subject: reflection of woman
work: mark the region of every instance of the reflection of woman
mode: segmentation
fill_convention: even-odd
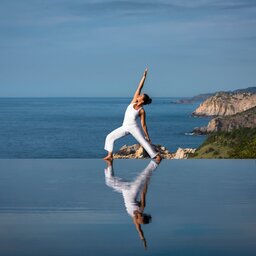
[[[111,161],[107,161],[108,166],[105,170],[105,181],[107,185],[123,195],[125,207],[127,212],[132,218],[140,237],[144,244],[146,249],[146,240],[140,224],[147,224],[151,222],[151,215],[143,213],[146,205],[146,196],[148,184],[150,178],[153,171],[157,168],[158,164],[151,160],[148,165],[136,178],[133,182],[128,182],[114,176],[113,167]],[[140,194],[140,201],[137,200]]]
[[[155,160],[158,164],[161,160],[161,157],[154,149],[151,145],[151,141],[148,132],[146,122],[146,113],[143,106],[151,103],[151,98],[146,94],[141,94],[141,90],[142,90],[147,73],[147,69],[146,69],[131,102],[128,106],[126,110],[122,126],[114,130],[109,134],[107,136],[105,141],[105,145],[104,150],[108,151],[108,155],[103,159],[108,160],[113,160],[113,149],[115,140],[116,140],[126,135],[130,134],[140,143],[150,156],[152,159],[155,158]],[[141,126],[143,130],[145,137],[143,135],[141,130],[136,121],[139,116],[141,120]]]

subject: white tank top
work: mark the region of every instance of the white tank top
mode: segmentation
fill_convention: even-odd
[[[142,107],[140,107],[137,111],[133,106],[137,103],[132,103],[130,104],[129,104],[126,110],[123,122],[123,124],[121,125],[125,126],[138,125],[136,121],[136,119],[137,119],[139,115],[139,111],[140,111]]]

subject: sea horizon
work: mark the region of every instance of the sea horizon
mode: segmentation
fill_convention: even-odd
[[[0,118],[2,121],[0,124],[0,158],[102,158],[106,152],[103,150],[105,138],[108,133],[122,124],[124,113],[130,101],[131,97],[8,97],[0,98]],[[154,97],[151,105],[144,107],[147,113],[147,124],[150,136],[153,144],[160,144],[165,147],[171,152],[175,152],[179,147],[196,148],[203,142],[205,136],[189,136],[194,127],[201,126],[207,124],[209,118],[194,118],[190,116],[199,103],[183,104],[171,104],[178,97]],[[115,151],[125,144],[134,144],[138,142],[130,136],[127,136],[116,143],[115,147]]]
[[[131,98],[132,100],[132,97],[126,96],[0,96],[0,99],[9,98]],[[150,95],[152,99],[157,98],[167,98],[176,99],[183,98],[190,98],[194,96],[195,95],[189,96],[154,96]],[[181,104],[183,104],[182,102]]]

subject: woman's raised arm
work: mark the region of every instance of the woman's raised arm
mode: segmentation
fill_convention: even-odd
[[[137,98],[140,94],[144,84],[147,74],[148,68],[146,68],[140,82],[136,91],[133,97],[132,103],[137,101]]]

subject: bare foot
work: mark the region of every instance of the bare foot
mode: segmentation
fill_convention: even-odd
[[[114,161],[108,159],[104,159],[106,162],[108,167],[111,166],[112,166],[112,162]]]
[[[162,159],[162,157],[158,154],[155,158],[155,162],[158,164],[160,164],[160,163]]]
[[[114,158],[110,155],[108,155],[102,159],[112,161],[113,159]]]

